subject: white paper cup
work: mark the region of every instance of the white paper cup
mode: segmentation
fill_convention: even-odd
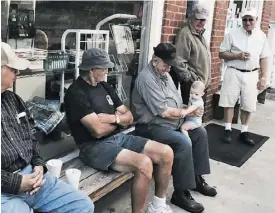
[[[67,169],[66,172],[66,178],[68,183],[72,185],[75,189],[78,189],[79,185],[79,183],[81,175],[81,170],[77,169]]]
[[[57,159],[52,159],[48,161],[47,161],[46,165],[49,172],[54,176],[58,178],[60,177],[61,170],[63,162],[61,160]]]

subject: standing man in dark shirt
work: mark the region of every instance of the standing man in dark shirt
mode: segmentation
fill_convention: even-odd
[[[114,64],[110,60],[106,51],[97,48],[93,48],[83,53],[82,62],[79,68],[82,70],[81,75],[69,88],[65,96],[65,105],[68,122],[75,140],[80,149],[80,157],[84,163],[94,168],[105,171],[108,170],[113,170],[121,172],[134,172],[134,177],[132,187],[132,213],[144,213],[149,184],[153,174],[153,163],[156,166],[154,171],[156,187],[154,201],[150,203],[146,213],[172,213],[172,211],[166,203],[166,196],[173,160],[173,151],[169,146],[137,136],[127,135],[120,133],[120,129],[128,126],[133,122],[133,117],[130,111],[125,107],[112,87],[107,83],[104,80],[108,72],[108,68],[112,68]]]
[[[19,59],[13,52],[8,44],[2,42],[1,45],[1,191],[1,213],[29,213],[35,210],[43,212],[56,212],[77,213],[81,212],[90,213],[94,213],[94,207],[92,202],[88,197],[77,191],[71,186],[59,180],[46,172],[43,161],[38,152],[37,143],[33,137],[33,125],[31,117],[22,99],[14,93],[6,89],[12,87],[14,81],[20,70],[25,70],[28,66],[29,62],[23,59]]]

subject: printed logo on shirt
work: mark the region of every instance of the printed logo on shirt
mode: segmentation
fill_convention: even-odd
[[[114,104],[109,94],[108,96],[107,94],[106,98],[109,104],[110,105],[114,105]]]

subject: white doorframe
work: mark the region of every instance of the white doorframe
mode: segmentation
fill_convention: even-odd
[[[206,23],[205,28],[206,29],[204,33],[204,36],[208,45],[210,45],[212,30],[212,26],[214,15],[214,9],[216,0],[199,0],[199,3],[201,3],[207,7],[209,14],[209,16]]]
[[[269,70],[270,68],[269,77],[270,81],[268,82],[270,85],[270,87],[275,89],[275,38],[274,40],[275,34],[275,21],[272,21],[270,24],[270,28],[268,34],[268,38],[270,46],[271,52],[271,57],[269,57]]]
[[[148,63],[152,56],[153,52],[153,47],[160,43],[161,39],[162,23],[164,8],[164,0],[160,0],[156,1],[153,0],[149,1],[144,1],[142,26],[141,37],[140,51],[141,49],[139,60],[139,71],[141,71]]]

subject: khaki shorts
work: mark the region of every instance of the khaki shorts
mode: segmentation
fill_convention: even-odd
[[[221,89],[219,104],[219,106],[224,107],[234,107],[240,96],[241,109],[248,112],[252,112],[256,111],[257,97],[258,93],[257,84],[259,78],[259,74],[258,71],[248,72],[242,72],[233,68],[227,68],[225,72],[224,78]]]

